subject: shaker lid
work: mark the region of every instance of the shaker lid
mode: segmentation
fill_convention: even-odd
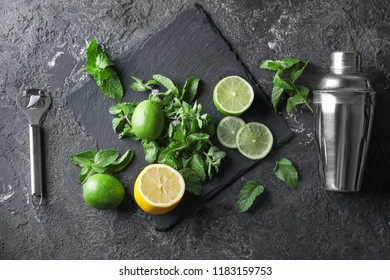
[[[346,92],[373,92],[369,79],[364,75],[360,71],[360,54],[355,51],[337,51],[331,53],[331,59],[330,72],[323,76],[315,88],[317,89],[312,92],[315,94],[319,94],[323,92],[338,94],[342,94]]]
[[[356,51],[336,51],[331,53],[331,64],[330,69],[333,70],[356,70],[358,73],[360,70],[360,54]]]

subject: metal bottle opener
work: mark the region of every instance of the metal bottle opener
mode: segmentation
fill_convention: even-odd
[[[41,204],[43,199],[42,176],[41,149],[40,120],[42,116],[47,110],[51,103],[51,99],[50,95],[39,89],[28,89],[17,95],[16,101],[18,106],[26,115],[29,121],[30,154],[31,182],[32,205],[36,206]]]

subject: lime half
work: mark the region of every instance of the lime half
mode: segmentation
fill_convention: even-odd
[[[245,125],[245,121],[239,117],[227,116],[220,121],[217,127],[217,137],[220,143],[225,147],[230,148],[232,149],[237,148],[236,140],[236,136],[238,131],[241,127]]]
[[[273,136],[271,132],[268,127],[263,124],[255,122],[251,122],[243,126],[238,130],[236,138],[237,147],[241,154],[250,159],[255,160],[261,159],[265,157],[271,150],[273,145]]]
[[[228,76],[218,82],[214,89],[213,94],[213,101],[217,109],[222,113],[226,115],[234,116],[238,116],[244,113],[251,105],[254,99],[254,92],[252,87],[247,81],[242,78],[238,76]]]

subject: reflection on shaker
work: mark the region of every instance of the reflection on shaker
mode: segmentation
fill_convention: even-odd
[[[345,192],[355,192],[360,190],[369,142],[374,112],[375,94],[368,79],[360,71],[360,54],[354,51],[340,51],[332,53],[332,62],[329,73],[320,80],[317,89],[313,91],[315,116],[315,126],[319,160],[318,167],[322,185],[327,190]]]

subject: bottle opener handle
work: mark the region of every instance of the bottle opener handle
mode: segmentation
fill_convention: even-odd
[[[39,125],[29,125],[30,150],[30,158],[31,180],[31,187],[32,201],[33,205],[41,205],[43,197],[42,178],[42,166],[41,143],[41,133]]]

